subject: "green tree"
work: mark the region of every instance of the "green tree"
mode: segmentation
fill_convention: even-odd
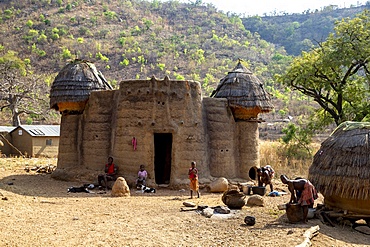
[[[286,146],[286,150],[285,150],[288,157],[303,158],[305,158],[310,157],[312,152],[310,148],[310,144],[312,140],[312,133],[311,129],[306,127],[304,128],[298,125],[292,124],[294,123],[289,123],[287,127],[282,129],[282,131],[285,135],[281,139]]]
[[[330,34],[327,40],[318,47],[309,52],[305,52],[294,60],[286,73],[278,77],[279,82],[301,92],[310,97],[319,104],[321,108],[313,114],[321,115],[321,116],[322,126],[325,126],[334,121],[336,125],[348,120],[357,121],[363,121],[369,119],[370,109],[370,92],[369,87],[370,71],[368,67],[370,59],[370,39],[368,38],[370,34],[370,12],[366,10],[352,19],[348,18],[336,23],[335,29],[335,33]]]

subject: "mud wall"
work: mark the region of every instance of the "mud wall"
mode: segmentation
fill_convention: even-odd
[[[239,150],[236,141],[235,135],[236,125],[232,114],[227,105],[227,99],[219,98],[204,98],[203,102],[206,114],[207,132],[209,140],[209,164],[211,177],[220,177],[235,178],[238,174],[236,167],[237,162],[238,164]]]
[[[238,171],[239,169],[239,178],[250,179],[248,174],[251,167],[255,166],[259,167],[259,141],[258,122],[245,122],[241,121],[237,123],[238,130],[237,131],[240,151],[239,156],[240,157]]]
[[[187,174],[191,161],[195,160],[199,169],[203,176],[209,176],[207,156],[207,146],[205,142],[205,130],[202,119],[202,102],[200,85],[198,82],[186,81],[170,81],[167,77],[163,80],[156,80],[152,78],[151,80],[135,80],[122,82],[120,86],[120,92],[117,104],[116,123],[114,130],[114,142],[112,152],[113,156],[117,157],[117,162],[122,168],[124,177],[129,181],[135,179],[140,164],[144,164],[152,180],[155,178],[155,151],[154,134],[172,134],[171,168],[170,184],[182,183],[187,181]],[[135,136],[137,143],[135,148],[132,141]]]
[[[114,117],[115,99],[118,92],[116,91],[96,91],[91,93],[90,97],[83,114],[82,117],[79,131],[80,135],[79,139],[82,140],[81,145],[80,157],[82,167],[100,171],[104,171],[104,166],[107,162],[108,157],[111,155],[111,147],[112,143],[111,138],[111,133],[115,126],[113,121]],[[115,158],[114,161],[116,163]]]

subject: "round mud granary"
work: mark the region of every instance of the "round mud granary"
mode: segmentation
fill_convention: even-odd
[[[309,179],[323,195],[325,206],[332,208],[350,211],[356,213],[370,215],[370,122],[344,122],[322,143],[320,148],[314,157],[313,162],[309,170]]]

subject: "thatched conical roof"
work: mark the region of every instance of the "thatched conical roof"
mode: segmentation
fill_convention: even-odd
[[[313,162],[309,170],[309,178],[322,194],[329,197],[336,197],[357,200],[370,200],[370,122],[344,122],[338,126],[334,132],[322,143],[319,151],[315,154]]]
[[[223,78],[220,81],[216,90],[211,95],[211,97],[220,98],[227,98],[229,105],[233,111],[234,115],[237,119],[241,119],[246,120],[256,118],[259,113],[265,113],[270,112],[273,108],[269,94],[264,90],[263,85],[257,77],[249,70],[241,64],[240,60],[236,67]]]
[[[50,108],[63,112],[83,111],[84,106],[88,99],[91,91],[102,90],[111,90],[112,88],[106,80],[100,71],[98,71],[93,63],[81,60],[75,60],[64,67],[57,75],[51,87],[50,96]]]

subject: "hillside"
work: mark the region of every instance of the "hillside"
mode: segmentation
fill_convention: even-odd
[[[263,16],[265,17],[254,16],[241,19],[245,28],[253,33],[258,32],[261,36],[261,38],[280,47],[284,47],[289,54],[296,56],[300,55],[302,51],[308,51],[313,46],[317,46],[319,42],[325,41],[329,34],[333,30],[335,22],[347,18],[352,18],[364,10],[370,8],[370,4],[366,5],[340,9],[333,5],[324,7],[321,11],[317,10],[313,11],[308,10],[301,14],[288,14],[273,16]]]
[[[70,59],[78,58],[93,61],[113,85],[123,79],[142,78],[154,76],[161,78],[168,74],[172,78],[182,78],[191,79],[203,82],[205,92],[209,93],[221,78],[234,67],[239,58],[249,63],[254,72],[265,77],[272,77],[266,65],[271,63],[272,57],[278,53],[284,54],[283,50],[277,51],[274,46],[245,30],[239,18],[234,16],[230,18],[211,7],[193,4],[182,4],[175,1],[165,2],[153,1],[149,2],[143,1],[113,0],[103,3],[103,1],[76,1],[68,3],[60,1],[2,1],[0,5],[2,11],[1,20],[2,45],[8,50],[14,50],[23,58],[30,58],[33,68],[40,73],[57,73]]]

